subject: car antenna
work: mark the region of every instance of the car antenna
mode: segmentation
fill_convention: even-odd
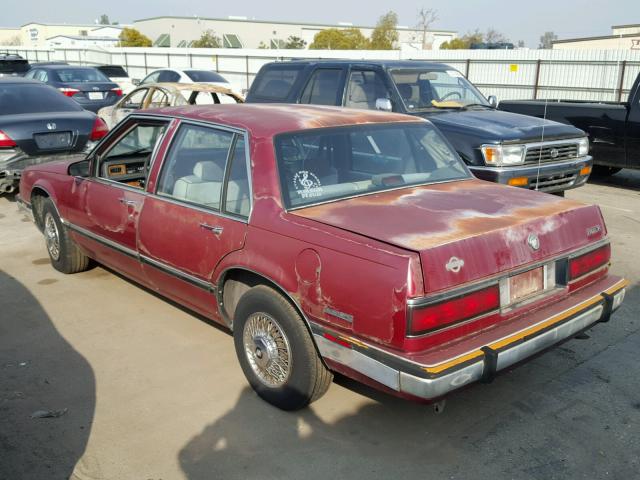
[[[538,161],[536,177],[536,185],[535,190],[538,191],[539,189],[539,180],[541,164],[541,160],[543,149],[544,148],[542,144],[544,141],[545,129],[547,114],[548,98],[545,98],[542,129],[541,138],[541,145],[539,149]]]

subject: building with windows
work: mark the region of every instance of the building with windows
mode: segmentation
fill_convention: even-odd
[[[32,22],[17,28],[0,28],[0,45],[17,45],[29,47],[82,46],[114,46],[124,26],[120,25],[74,24],[55,24]]]
[[[627,25],[622,25],[612,26],[612,35],[558,40],[553,42],[552,49],[591,49],[595,50],[599,49],[614,50],[640,50],[640,24],[631,24]]]
[[[197,17],[161,16],[133,21],[133,27],[151,39],[156,47],[187,47],[205,32],[211,29],[220,39],[224,48],[282,48],[289,37],[298,37],[306,42],[307,47],[312,43],[315,35],[320,31],[331,28],[359,28],[364,36],[369,37],[375,27],[354,25],[349,23],[340,23],[336,25],[255,20],[244,17],[215,18]],[[412,46],[421,50],[422,32],[414,28],[398,26],[399,47]],[[439,49],[441,44],[456,37],[456,31],[434,30],[427,33],[426,43],[433,49]]]

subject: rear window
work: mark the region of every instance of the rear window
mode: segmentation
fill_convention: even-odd
[[[252,88],[252,95],[265,99],[278,101],[285,100],[288,96],[302,69],[302,66],[286,66],[284,67],[279,66],[269,68],[257,77]]]
[[[290,133],[277,136],[275,142],[283,199],[287,208],[292,208],[392,189],[469,178],[470,174],[460,159],[438,131],[430,124],[394,124],[343,127]]]
[[[96,68],[108,77],[121,78],[129,78],[128,74],[123,67],[115,65],[111,65],[107,66],[101,66]]]
[[[81,111],[82,109],[75,101],[66,97],[53,88],[43,85],[33,84],[15,85],[6,85],[0,84],[0,115],[7,115],[37,113],[52,112],[66,112]]]
[[[68,69],[58,69],[56,72],[61,82],[68,83],[97,82],[110,82],[110,80],[102,73],[96,69],[90,68],[81,69],[79,68],[70,68]]]
[[[5,75],[21,75],[27,72],[30,68],[28,61],[23,59],[6,59],[0,58],[0,76]]]
[[[199,71],[186,71],[184,72],[192,81],[197,82],[219,82],[228,83],[226,79],[217,73],[211,71],[201,70],[203,71],[197,70]]]

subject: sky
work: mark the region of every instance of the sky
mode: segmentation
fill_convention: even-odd
[[[253,0],[218,2],[207,0],[121,0],[72,2],[67,7],[54,9],[52,0],[22,0],[5,6],[0,17],[0,27],[19,26],[32,21],[47,23],[91,23],[105,12],[113,22],[129,23],[136,19],[167,15],[212,17],[241,16],[263,20],[323,23],[351,22],[355,25],[374,25],[381,14],[393,9],[399,16],[399,25],[413,26],[417,24],[417,12],[421,7],[436,9],[439,18],[433,25],[434,29],[455,30],[461,35],[468,31],[494,29],[502,33],[515,44],[522,39],[528,47],[537,48],[540,36],[546,31],[554,31],[559,39],[611,34],[611,25],[640,23],[640,0],[601,0],[597,2],[581,0],[540,0],[527,2],[499,0],[453,0],[438,2],[423,0],[363,0],[359,1],[335,0],[306,1],[302,0]]]

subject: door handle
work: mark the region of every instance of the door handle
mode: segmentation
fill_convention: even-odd
[[[119,201],[122,204],[129,206],[137,206],[138,204],[138,202],[131,200],[127,200],[123,198],[120,198]]]
[[[223,227],[209,225],[205,223],[200,223],[200,227],[207,230],[211,231],[212,233],[216,235],[220,235],[223,231]]]

